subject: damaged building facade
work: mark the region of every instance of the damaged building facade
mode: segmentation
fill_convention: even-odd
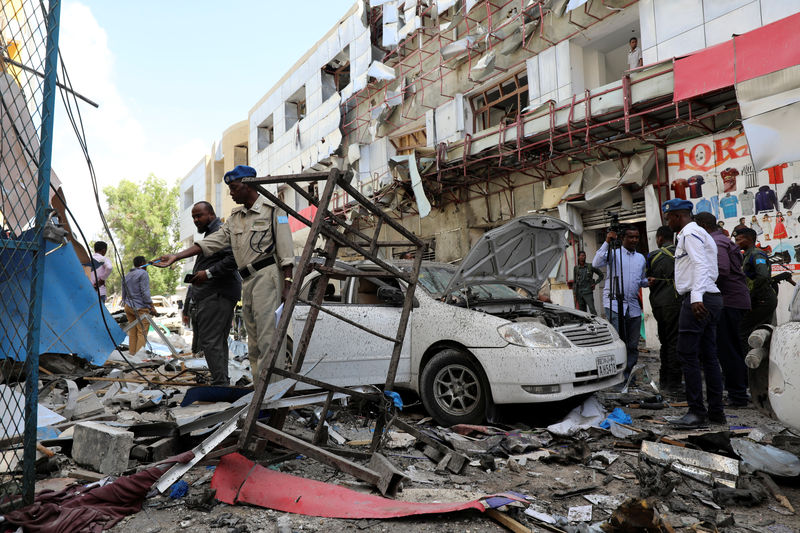
[[[800,2],[789,0],[500,0],[366,0],[357,2],[250,110],[248,120],[248,162],[263,176],[334,168],[353,169],[356,186],[430,244],[429,259],[457,263],[484,232],[528,213],[545,213],[567,221],[576,230],[563,259],[551,276],[551,299],[572,306],[572,294],[567,287],[579,249],[593,257],[614,215],[640,229],[642,253],[654,248],[654,231],[662,224],[659,204],[681,194],[692,200],[697,210],[712,210],[730,231],[742,216],[749,195],[758,195],[765,186],[780,200],[800,177],[800,167],[787,161],[754,167],[734,83],[705,82],[705,72],[680,67],[681,57],[730,45],[732,36],[791,21],[800,10]],[[787,269],[800,266],[800,234],[789,229],[788,208],[775,203],[770,211],[752,209],[762,233],[761,244],[788,253]],[[376,222],[341,190],[334,199],[335,208],[360,229],[374,229]],[[276,192],[305,215],[314,213],[306,200],[287,187]],[[640,42],[644,67],[629,69],[627,57],[632,36]],[[223,205],[211,184],[204,195],[224,217],[229,211]],[[291,220],[298,252],[307,235],[304,225]],[[645,294],[647,339],[657,337]],[[790,296],[788,292],[780,294],[779,321]],[[778,219],[783,218],[787,236],[775,232]],[[396,240],[390,228],[383,227],[381,239]],[[719,72],[733,71],[732,65],[722,63]],[[395,249],[390,252],[396,258],[407,250]],[[224,157],[224,171],[235,163]]]

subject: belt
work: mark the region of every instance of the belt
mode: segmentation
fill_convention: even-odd
[[[264,259],[254,262],[250,264],[245,267],[238,269],[238,271],[242,279],[246,279],[256,272],[268,266],[275,264],[275,259],[273,255]]]

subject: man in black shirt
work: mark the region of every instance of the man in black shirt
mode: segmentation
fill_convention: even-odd
[[[656,321],[659,340],[661,344],[660,355],[660,388],[666,393],[677,395],[682,392],[682,368],[677,354],[678,320],[680,312],[680,301],[675,289],[674,272],[675,257],[674,232],[667,226],[661,226],[656,233],[656,242],[658,249],[651,251],[647,257],[646,266],[646,272],[649,282],[650,293],[649,298],[653,314]]]
[[[227,247],[208,257],[199,254],[194,264],[190,287],[194,334],[193,351],[203,352],[211,372],[213,385],[229,385],[228,368],[228,338],[232,324],[234,309],[241,295],[241,280],[231,248]],[[223,222],[217,217],[211,204],[203,201],[195,204],[192,209],[192,219],[199,232],[204,233],[205,237],[219,230]]]

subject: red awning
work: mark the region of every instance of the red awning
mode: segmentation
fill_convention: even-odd
[[[789,67],[800,64],[800,13],[798,13],[738,36],[730,40],[676,60],[674,66],[674,102],[681,101],[727,87],[731,87],[736,83],[751,79]]]

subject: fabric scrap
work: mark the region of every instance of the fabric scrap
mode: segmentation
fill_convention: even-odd
[[[7,513],[5,517],[6,523],[21,526],[28,533],[50,533],[81,532],[98,533],[112,527],[128,515],[140,511],[145,497],[152,485],[163,473],[164,467],[176,462],[185,463],[194,457],[193,452],[184,452],[157,465],[132,475],[121,477],[109,484],[88,489],[84,486],[73,486],[60,491],[45,490],[36,495],[34,503],[21,509]]]
[[[358,519],[363,518],[389,518],[428,514],[446,513],[469,509],[486,510],[482,499],[464,502],[448,503],[421,503],[398,501],[359,492],[340,486],[290,475],[257,465],[238,453],[223,456],[211,480],[211,488],[216,490],[216,499],[228,504],[244,503],[285,512],[321,517]]]

